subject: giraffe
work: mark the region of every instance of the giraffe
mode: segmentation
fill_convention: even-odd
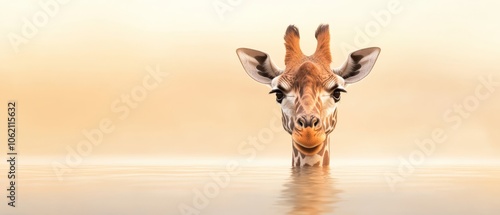
[[[236,52],[247,74],[256,81],[271,87],[270,94],[275,94],[277,103],[281,106],[283,128],[292,136],[292,166],[296,167],[307,166],[328,166],[330,162],[329,134],[334,130],[337,122],[337,107],[342,93],[346,93],[346,86],[359,81],[368,75],[374,66],[380,52],[380,48],[372,47],[358,50],[349,54],[347,59],[343,65],[337,68],[331,68],[332,59],[330,49],[330,42],[329,25],[321,24],[315,32],[317,43],[315,53],[307,57],[302,51],[299,44],[300,37],[298,28],[293,25],[288,26],[284,36],[286,52],[285,57],[285,68],[281,69],[273,62],[267,53],[252,49],[244,48],[238,48]]]

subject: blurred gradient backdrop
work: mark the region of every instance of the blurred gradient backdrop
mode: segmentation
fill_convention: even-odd
[[[57,11],[44,23],[43,16],[39,17],[37,31],[26,43],[12,45],[12,35],[21,35],[26,22],[31,22],[43,8],[38,1],[0,1],[0,97],[6,114],[7,99],[18,100],[19,152],[23,163],[64,162],[69,148],[76,148],[79,142],[86,139],[82,131],[97,128],[104,117],[113,121],[114,131],[103,135],[102,143],[94,148],[84,161],[137,162],[144,160],[149,162],[192,161],[207,159],[248,158],[237,148],[269,126],[280,109],[269,89],[248,77],[235,54],[235,48],[246,47],[267,52],[278,66],[284,68],[284,31],[289,24],[297,25],[301,33],[301,45],[304,52],[312,54],[316,46],[314,31],[321,22],[330,25],[332,39],[333,67],[339,66],[345,61],[348,51],[371,46],[381,47],[382,52],[371,74],[365,79],[349,87],[340,104],[337,128],[330,137],[333,163],[344,160],[366,162],[380,161],[397,162],[419,148],[415,141],[431,138],[434,128],[444,129],[447,140],[438,144],[427,162],[497,162],[500,155],[500,91],[500,87],[494,88],[487,99],[470,99],[481,84],[480,77],[500,81],[497,61],[500,54],[499,1],[453,1],[449,0],[426,2],[405,0],[347,1],[192,1],[78,1],[58,5]],[[168,74],[157,88],[150,90],[125,119],[120,119],[121,114],[112,110],[113,104],[142,84],[149,64]],[[257,150],[256,160],[276,159],[287,164],[291,158],[291,137],[280,128],[262,150]],[[454,107],[465,104],[473,107],[459,123],[444,119],[444,115],[457,116]],[[5,122],[0,127],[5,130]]]

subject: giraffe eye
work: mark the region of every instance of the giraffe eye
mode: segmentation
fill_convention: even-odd
[[[335,89],[331,95],[331,97],[335,100],[333,101],[338,102],[340,99],[342,91],[343,92],[347,92],[343,89],[338,88],[336,89]]]
[[[276,101],[279,103],[281,103],[285,96],[283,92],[282,91],[278,89],[276,89],[272,90],[271,92],[269,92],[270,94],[274,93],[276,96]]]

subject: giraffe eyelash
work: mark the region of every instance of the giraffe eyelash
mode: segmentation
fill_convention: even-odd
[[[341,88],[336,88],[336,90],[335,88],[331,94],[331,96],[334,100],[336,102],[340,101],[340,97],[342,92],[346,93],[347,91],[345,89]]]
[[[269,94],[271,94],[279,92],[283,93],[282,90],[278,89],[274,89],[270,91]]]
[[[276,101],[279,103],[281,103],[286,96],[283,92],[282,90],[278,89],[274,89],[270,91],[269,94],[273,94],[272,93],[276,94]]]

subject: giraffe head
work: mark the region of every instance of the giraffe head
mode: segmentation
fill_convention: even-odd
[[[332,69],[330,65],[332,61],[330,50],[330,38],[328,25],[320,25],[316,31],[317,46],[314,54],[307,56],[302,53],[299,43],[299,30],[291,24],[287,29],[284,37],[286,50],[284,70],[279,68],[271,61],[270,55],[260,51],[244,48],[237,49],[237,54],[246,72],[256,81],[271,87],[270,93],[275,94],[276,100],[281,106],[283,116],[282,120],[284,129],[291,134],[294,148],[304,155],[314,155],[324,148],[328,136],[334,129],[336,124],[337,108],[342,93],[345,93],[348,85],[359,81],[368,75],[374,65],[380,51],[377,47],[363,49],[350,53],[347,60],[341,67]]]

